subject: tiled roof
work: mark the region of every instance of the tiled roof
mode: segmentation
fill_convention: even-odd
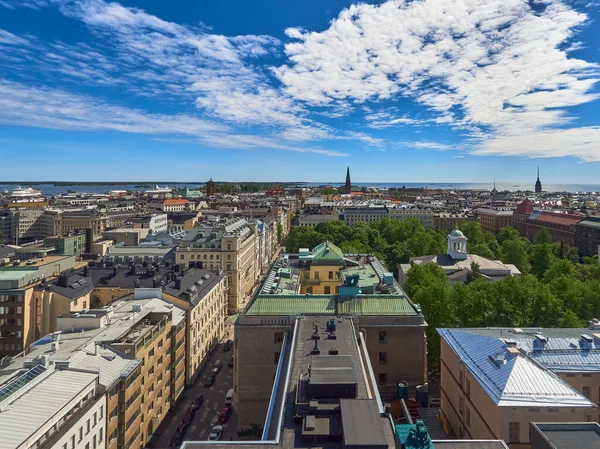
[[[579,215],[571,215],[549,212],[543,212],[536,217],[535,216],[535,221],[545,223],[549,223],[566,226],[571,226],[576,224],[586,217]],[[530,218],[530,220],[534,218]]]
[[[499,338],[465,332],[460,329],[438,329],[439,334],[464,363],[467,368],[479,382],[482,387],[498,406],[512,406],[587,407],[595,407],[592,403],[551,371],[536,363],[523,353],[514,354],[507,351],[505,342]]]
[[[516,214],[528,215],[532,213],[534,209],[534,203],[529,200],[524,200],[523,202],[519,204],[514,212]]]
[[[190,201],[186,199],[168,199],[163,201],[163,204],[166,205],[187,204],[191,202]]]

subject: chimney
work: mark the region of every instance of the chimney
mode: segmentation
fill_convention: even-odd
[[[534,346],[534,350],[543,350],[545,346],[549,339],[541,334],[537,334],[535,335]]]

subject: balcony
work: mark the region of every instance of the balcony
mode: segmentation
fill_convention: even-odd
[[[66,420],[62,422],[58,430],[41,444],[37,449],[49,449],[55,446],[58,441],[67,433],[72,430],[72,425],[84,416],[96,403],[98,398],[94,397],[87,401],[82,407],[77,410],[72,414],[68,416]]]

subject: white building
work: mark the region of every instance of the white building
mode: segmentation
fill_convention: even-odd
[[[406,281],[408,272],[413,265],[425,265],[431,263],[436,263],[442,268],[448,277],[449,283],[461,283],[467,281],[467,276],[471,269],[472,263],[478,264],[481,277],[489,281],[497,281],[502,279],[507,276],[517,276],[521,274],[517,267],[511,264],[505,264],[498,260],[493,260],[474,254],[469,254],[467,248],[467,238],[460,230],[456,229],[449,234],[447,238],[448,245],[446,254],[430,255],[411,258],[408,264],[400,264],[398,267],[398,278],[401,285]]]
[[[65,369],[57,369],[55,364],[49,364],[47,356],[42,356],[27,368],[20,369],[0,377],[0,449],[106,449],[106,395],[99,393],[99,373],[70,370],[65,363]]]

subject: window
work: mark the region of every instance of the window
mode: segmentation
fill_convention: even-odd
[[[91,425],[95,427],[97,423],[97,413],[96,411],[93,415],[93,422],[94,423]]]
[[[103,417],[103,406],[101,405],[99,409],[99,419],[102,419]]]
[[[583,386],[582,388],[582,392],[583,394],[586,398],[590,399],[591,394],[591,390],[589,386]]]
[[[330,294],[331,292],[331,287],[329,286],[324,286],[324,294]]]
[[[274,335],[274,343],[278,344],[283,342],[283,332],[275,332]]]
[[[519,443],[520,441],[520,423],[518,422],[509,422],[509,443]]]
[[[459,395],[459,412],[462,416],[463,413],[464,405],[464,399],[462,395],[460,393]]]
[[[184,256],[182,253],[180,256],[180,260],[184,260]]]
[[[231,243],[227,243],[227,250],[231,250],[232,248],[232,247]]]
[[[333,271],[329,271],[328,276],[329,279],[334,279],[334,273]]]
[[[379,333],[379,342],[382,343],[387,343],[387,333],[384,331]]]
[[[470,410],[467,406],[465,412],[465,421],[466,425],[470,427]]]
[[[101,444],[103,440],[103,430],[102,427],[98,433],[98,443]]]
[[[387,374],[385,373],[379,373],[379,384],[382,385],[386,385],[387,383]]]
[[[94,435],[92,441],[92,448],[95,449],[96,449],[97,445],[97,439],[96,435]]]
[[[462,369],[460,370],[459,371],[459,384],[462,388],[463,384],[464,373]]]
[[[276,364],[277,365],[279,361],[280,357],[280,352],[275,352],[274,355],[274,364]]]
[[[313,293],[313,289],[312,286],[308,286],[306,291],[308,294],[312,294]]]
[[[466,393],[467,397],[470,397],[470,381],[468,378],[466,381]]]
[[[71,444],[70,443],[70,448],[73,449],[75,448],[75,436],[73,436],[75,435],[71,436],[70,442]]]
[[[317,271],[315,271],[315,275],[314,276],[315,280],[318,280],[319,278],[319,272]]]
[[[86,423],[86,435],[89,434],[90,430],[90,420],[88,419]]]
[[[82,441],[83,437],[83,427],[80,427],[79,430],[79,434],[78,443]]]
[[[308,271],[306,271],[304,276],[306,280],[310,279],[310,272]]]
[[[77,306],[78,304],[78,299],[75,299],[74,302],[74,306]]]
[[[386,364],[387,362],[387,352],[379,352],[379,363],[382,364]]]
[[[190,256],[190,260],[195,260],[195,256],[193,254]]]
[[[90,449],[90,443],[88,442],[87,444],[86,442],[85,449]]]

